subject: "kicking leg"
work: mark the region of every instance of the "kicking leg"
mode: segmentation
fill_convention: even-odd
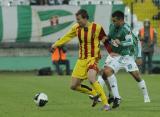
[[[71,85],[71,87],[69,87],[73,90],[83,93],[90,95],[96,96],[97,95],[96,91],[86,85],[81,84],[81,83],[83,80],[76,78],[72,78]]]
[[[117,80],[112,69],[113,68],[111,68],[107,66],[106,66],[104,70],[104,73],[107,77],[107,79],[110,85],[114,98],[113,108],[115,108],[119,106],[120,104],[121,97],[120,97],[118,89]]]
[[[102,101],[102,103],[104,106],[104,110],[107,110],[105,111],[110,110],[109,104],[108,103],[107,98],[102,87],[101,86],[97,80],[96,82],[96,79],[97,71],[93,69],[89,69],[88,72],[88,78],[91,84],[96,91],[97,93],[100,97]]]
[[[108,90],[108,94],[107,94],[109,98],[108,101],[109,105],[110,104],[114,101],[114,97],[112,93],[112,91],[108,80],[106,75],[105,74],[104,72],[102,75],[103,81],[104,81],[106,85]]]

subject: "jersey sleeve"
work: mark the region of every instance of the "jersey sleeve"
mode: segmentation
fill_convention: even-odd
[[[137,50],[137,55],[135,56],[139,58],[140,57],[142,57],[141,51],[142,53],[141,43],[139,39],[138,42],[136,46]]]
[[[102,40],[104,36],[105,38],[106,34],[103,28],[101,26],[100,32],[98,37],[100,41],[101,40]]]
[[[76,37],[77,33],[76,35],[76,29],[77,25],[73,25],[75,26],[72,26],[70,30],[62,37],[53,44],[56,46],[60,46],[68,42],[75,37]]]
[[[112,50],[111,45],[109,40],[105,40],[104,44],[103,42],[105,48],[109,54],[110,52],[111,54]]]
[[[123,33],[125,34],[123,34],[125,38],[125,41],[121,41],[121,45],[124,46],[128,46],[133,45],[133,37],[131,29],[127,26],[124,26]]]

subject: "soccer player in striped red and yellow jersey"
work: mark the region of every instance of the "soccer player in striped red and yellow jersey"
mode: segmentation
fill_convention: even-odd
[[[88,21],[89,18],[88,15],[87,11],[83,9],[80,9],[76,14],[77,23],[71,27],[71,29],[61,38],[55,42],[52,46],[52,50],[53,50],[57,47],[62,45],[66,43],[72,39],[77,36],[79,40],[79,58],[77,61],[73,71],[72,76],[71,89],[77,91],[91,95],[94,95],[96,98],[96,95],[100,97],[102,101],[104,111],[105,110],[110,110],[110,107],[108,103],[107,98],[103,90],[103,89],[98,82],[97,80],[96,82],[96,77],[98,70],[98,65],[97,67],[98,62],[101,57],[100,52],[100,41],[105,42],[107,38],[105,33],[101,25],[91,22]],[[93,88],[91,88],[85,85],[81,84],[84,79],[88,79],[90,81]],[[92,106],[93,106],[97,103],[95,101]]]

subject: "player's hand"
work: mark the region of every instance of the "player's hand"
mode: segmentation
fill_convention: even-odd
[[[140,58],[136,58],[135,62],[136,62],[137,65],[142,65],[142,59]]]
[[[109,55],[112,57],[119,56],[119,54],[117,53],[111,52]]]
[[[53,53],[55,51],[56,47],[57,46],[52,45],[50,49],[50,52]]]
[[[113,41],[112,39],[111,43],[113,46],[118,47],[119,46],[114,39]]]
[[[121,41],[120,43],[119,39],[115,39],[115,43],[119,45],[120,45]]]

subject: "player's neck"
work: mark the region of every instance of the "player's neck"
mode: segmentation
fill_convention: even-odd
[[[83,26],[86,27],[87,27],[91,24],[88,20],[85,25]]]
[[[126,23],[123,21],[121,22],[120,23],[120,27],[124,25]]]

